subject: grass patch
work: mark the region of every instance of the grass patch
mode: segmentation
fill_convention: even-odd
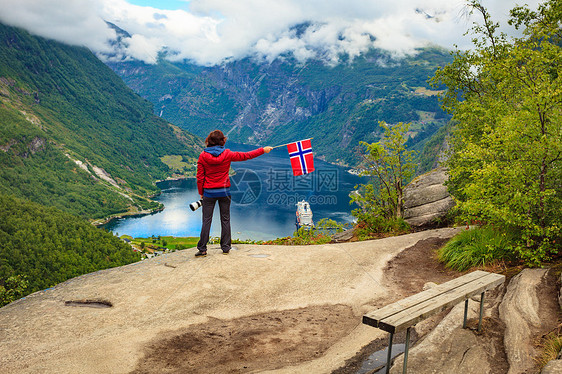
[[[545,336],[541,345],[542,351],[541,355],[537,358],[541,370],[549,361],[557,359],[558,354],[562,349],[562,336],[560,336],[560,325],[558,331],[552,332]]]
[[[177,172],[181,172],[190,171],[195,168],[194,164],[197,160],[194,158],[188,158],[186,163],[186,159],[181,155],[167,155],[160,158],[161,161],[169,167],[169,169]]]
[[[418,110],[417,112],[420,118],[418,119],[421,121],[426,122],[430,122],[435,121],[435,112],[431,112]]]
[[[410,226],[401,218],[392,218],[388,219],[381,216],[378,216],[366,214],[361,214],[355,232],[359,241],[375,239],[383,237],[393,236],[406,234],[410,232]]]
[[[178,250],[196,247],[199,237],[184,237],[162,236],[155,236],[147,238],[135,238],[133,239],[129,237],[131,241],[131,244],[150,252],[162,248],[166,248],[173,251]]]
[[[500,262],[511,261],[515,258],[513,250],[513,246],[514,240],[506,233],[489,226],[484,226],[461,232],[451,239],[444,247],[439,250],[438,255],[439,260],[445,263],[447,267],[459,271],[464,271],[474,267],[488,266],[492,266],[496,265]]]
[[[443,90],[431,90],[424,87],[417,87],[414,92],[415,92],[415,94],[426,96],[437,96],[443,93],[445,91]]]

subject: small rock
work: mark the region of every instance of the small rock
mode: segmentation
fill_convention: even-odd
[[[423,285],[423,289],[424,291],[435,287],[437,286],[437,284],[433,282],[428,282]]]
[[[541,374],[561,374],[562,372],[562,360],[551,360],[551,361],[547,363],[543,369],[542,368]]]

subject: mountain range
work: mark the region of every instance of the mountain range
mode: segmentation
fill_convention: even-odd
[[[205,136],[216,128],[223,130],[231,140],[249,144],[274,145],[312,137],[316,155],[330,162],[354,167],[360,160],[359,141],[377,142],[382,134],[378,122],[410,122],[410,146],[420,151],[428,138],[451,119],[441,110],[438,100],[439,90],[432,90],[426,82],[437,68],[451,61],[449,51],[433,47],[418,50],[417,55],[396,58],[386,52],[373,49],[351,60],[342,55],[340,64],[330,65],[320,60],[312,60],[302,63],[287,55],[272,61],[259,61],[249,58],[208,67],[197,65],[187,61],[171,62],[162,55],[156,65],[128,59],[117,62],[113,60],[106,62],[133,90],[152,103],[156,114],[180,127],[200,136]],[[120,34],[126,37],[126,32],[113,25]]]

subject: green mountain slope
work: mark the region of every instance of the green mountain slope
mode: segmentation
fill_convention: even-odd
[[[163,59],[154,66],[135,61],[108,64],[130,87],[153,103],[157,114],[177,125],[202,137],[217,126],[227,133],[233,141],[274,145],[313,136],[315,153],[329,161],[355,165],[359,160],[358,141],[376,141],[382,136],[378,122],[411,122],[412,146],[421,150],[425,141],[448,121],[449,117],[440,110],[436,91],[430,89],[426,81],[437,68],[450,61],[449,52],[436,48],[421,49],[416,56],[395,60],[382,51],[372,50],[351,61],[332,66],[313,60],[301,65],[289,56],[269,63],[258,63],[250,59],[230,62],[220,66],[204,67],[186,63],[172,63]]]
[[[51,207],[47,207],[0,193],[0,306],[2,306],[2,286],[9,284],[8,278],[15,276],[25,276],[29,285],[24,295],[49,287],[73,277],[102,269],[123,265],[140,260],[140,254],[133,252],[129,246],[111,234],[96,228],[86,221],[75,216]]]
[[[0,191],[28,199],[88,218],[100,218],[116,213],[154,208],[158,205],[147,198],[159,191],[153,181],[169,177],[173,171],[160,159],[167,155],[177,155],[189,162],[197,155],[200,140],[154,115],[152,105],[133,92],[106,66],[87,49],[68,46],[31,35],[25,31],[0,24]]]

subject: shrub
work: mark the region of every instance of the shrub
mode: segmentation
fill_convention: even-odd
[[[384,218],[383,216],[366,214],[356,211],[354,215],[358,218],[358,223],[356,231],[359,240],[366,240],[375,236],[375,234],[388,233],[396,235],[404,234],[410,232],[410,227],[404,219],[400,218]]]
[[[444,247],[439,250],[438,256],[440,261],[445,262],[447,267],[460,271],[468,270],[473,267],[490,265],[504,261],[511,261],[515,259],[514,252],[514,247],[515,239],[512,234],[501,231],[490,226],[483,226],[461,232],[451,239]]]
[[[0,285],[0,307],[10,303],[20,298],[26,294],[25,292],[29,285],[29,283],[25,277],[27,276],[17,275],[9,277],[6,281],[4,285]]]

